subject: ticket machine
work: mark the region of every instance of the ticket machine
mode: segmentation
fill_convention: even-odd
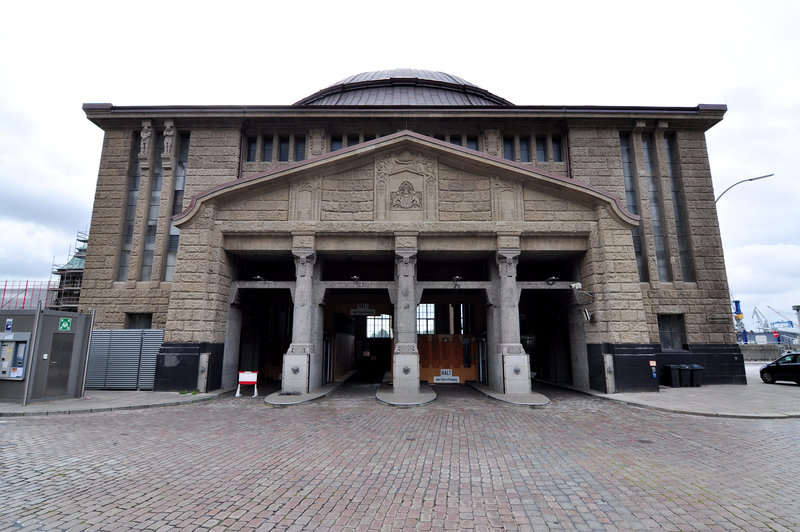
[[[7,380],[24,380],[28,363],[28,348],[30,341],[30,333],[0,333],[0,379]]]

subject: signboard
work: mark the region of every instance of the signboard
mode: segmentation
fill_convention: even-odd
[[[440,369],[440,376],[434,376],[434,383],[460,383],[460,377],[452,375],[452,369]]]
[[[71,329],[72,318],[60,318],[59,321],[58,330],[61,331],[70,331]]]
[[[11,318],[7,318],[5,324],[5,330],[6,332],[10,332],[12,330],[13,324],[13,319]]]
[[[370,308],[368,304],[358,304],[356,308],[350,309],[350,316],[369,316],[376,315],[376,312],[374,308]]]
[[[780,337],[779,336],[779,332],[777,331],[773,331],[773,336],[776,338]]]
[[[241,395],[240,391],[241,385],[254,385],[254,390],[253,397],[257,397],[257,379],[258,371],[238,371],[239,375],[237,389],[234,397],[240,397]]]

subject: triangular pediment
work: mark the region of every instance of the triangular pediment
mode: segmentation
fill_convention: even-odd
[[[285,221],[346,220],[400,222],[458,221],[463,220],[526,221],[525,204],[550,198],[563,203],[565,209],[574,204],[586,209],[603,206],[624,225],[638,225],[638,216],[627,211],[619,198],[599,188],[550,172],[437,140],[411,131],[403,131],[394,134],[218,186],[193,197],[187,209],[175,217],[175,223],[180,226],[191,220],[205,203],[223,204],[248,200],[255,196],[272,194],[274,203],[285,206]],[[345,207],[339,213],[335,209],[337,205]]]

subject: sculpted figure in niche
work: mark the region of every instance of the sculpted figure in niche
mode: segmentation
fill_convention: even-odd
[[[415,191],[413,185],[408,181],[403,181],[400,185],[398,191],[391,193],[391,208],[410,209],[421,209],[421,204],[422,196],[421,192]]]
[[[151,138],[152,134],[152,130],[150,126],[145,126],[141,133],[140,152],[140,156],[145,158],[149,156],[149,151]]]
[[[164,133],[164,150],[163,154],[167,157],[171,156],[174,134],[174,127],[171,125],[166,125]]]

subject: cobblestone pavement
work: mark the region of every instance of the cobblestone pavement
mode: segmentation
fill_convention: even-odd
[[[209,402],[168,408],[57,416],[0,419],[0,530],[430,530],[800,530],[800,419],[757,420],[702,417],[653,411],[553,388],[545,389],[553,404],[537,410],[489,400],[468,387],[437,385],[438,401],[422,407],[399,409],[376,402],[374,385],[346,385],[324,400],[287,408],[267,407],[262,399],[225,397]]]

